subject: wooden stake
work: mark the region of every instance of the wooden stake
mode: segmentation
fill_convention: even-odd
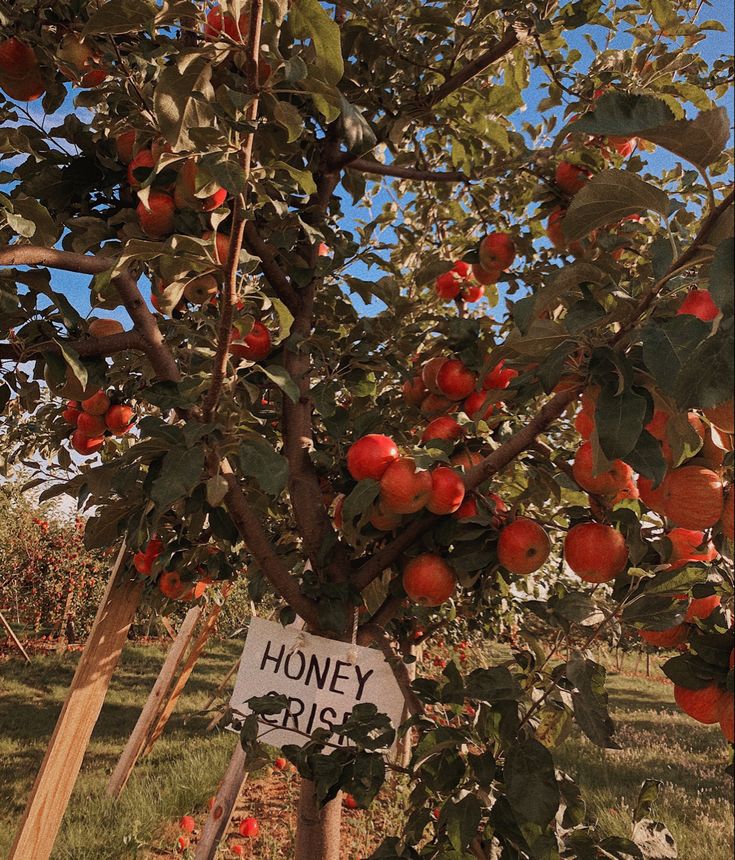
[[[221,590],[221,603],[213,604],[202,626],[201,630],[193,644],[179,675],[149,734],[142,753],[144,755],[148,754],[163,731],[169,719],[176,707],[178,701],[198,660],[203,652],[215,626],[231,587],[231,583],[226,583]]]
[[[126,552],[124,543],[120,549],[109,581],[38,774],[12,847],[7,860],[48,860],[52,850],[90,739],[142,594],[143,584],[123,563]]]
[[[217,791],[214,803],[207,819],[196,847],[195,860],[213,860],[216,855],[220,841],[229,825],[235,805],[243,785],[247,778],[248,774],[246,770],[246,757],[238,739],[225,775]]]
[[[177,670],[193,636],[196,625],[202,613],[202,608],[198,606],[189,610],[167,655],[159,674],[107,785],[107,795],[113,798],[118,798],[125,786],[135,765],[145,746],[153,726],[156,725],[161,708]]]
[[[20,641],[14,632],[11,626],[2,613],[0,611],[0,621],[7,631],[10,637],[25,658],[27,662],[31,663],[31,660]]]

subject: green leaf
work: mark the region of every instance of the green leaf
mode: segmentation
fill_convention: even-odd
[[[718,159],[726,147],[729,134],[729,122],[727,112],[724,106],[699,113],[695,119],[674,120],[661,126],[641,132],[639,136],[660,146],[701,168],[705,168]]]
[[[263,491],[269,495],[276,497],[285,489],[288,478],[288,464],[286,459],[275,451],[266,440],[258,436],[251,436],[241,442],[239,456],[240,467],[244,474],[255,479]]]
[[[723,241],[717,246],[712,263],[709,270],[709,278],[710,282],[709,289],[713,299],[720,309],[726,314],[732,314],[735,288],[735,238],[729,237]]]
[[[298,108],[288,102],[280,101],[276,101],[274,105],[273,112],[275,121],[287,130],[287,142],[291,143],[299,138],[303,130],[304,126],[303,118]]]
[[[318,65],[324,80],[330,84],[337,84],[343,76],[344,70],[341,47],[341,37],[339,25],[334,21],[327,10],[316,0],[294,0],[289,16],[292,30],[295,38],[303,40],[311,38],[316,52]]]
[[[570,682],[577,688],[572,695],[575,719],[581,729],[593,743],[604,748],[618,749],[620,747],[613,740],[615,728],[608,711],[608,695],[605,689],[605,681],[606,673],[604,667],[577,654],[566,665],[565,673]]]
[[[652,779],[645,779],[639,792],[635,808],[633,814],[633,820],[638,821],[645,817],[650,817],[654,803],[658,797],[661,788],[663,784],[660,780]]]
[[[466,848],[477,835],[478,828],[482,816],[483,808],[476,795],[469,793],[458,802],[446,805],[442,811],[442,817],[446,827],[447,836],[453,848],[459,852]]]
[[[366,479],[358,482],[351,492],[345,498],[342,511],[343,517],[345,524],[352,524],[354,520],[368,513],[378,496],[380,489],[380,483],[371,479]]]
[[[279,365],[270,365],[266,366],[256,365],[266,376],[280,388],[293,403],[299,402],[299,389],[286,369]]]
[[[688,364],[694,351],[710,332],[710,326],[692,315],[685,314],[676,316],[664,323],[650,322],[643,331],[642,340],[644,362],[662,391],[670,394],[674,392],[679,374],[684,366]]]
[[[372,129],[360,110],[342,97],[341,102],[341,121],[345,142],[349,151],[354,154],[362,154],[368,152],[375,146],[377,139]]]
[[[593,176],[573,198],[562,224],[565,237],[571,242],[583,238],[596,229],[614,223],[618,223],[626,216],[651,210],[664,216],[668,215],[670,204],[668,194],[639,178],[634,172],[615,169],[607,169]]]
[[[626,389],[617,395],[608,388],[603,388],[598,398],[595,413],[595,425],[600,446],[605,456],[610,460],[623,458],[632,451],[644,428],[647,405],[646,397],[636,394],[632,389]]]
[[[712,683],[712,675],[707,670],[705,665],[692,654],[681,654],[667,660],[662,667],[664,673],[674,684],[693,690],[702,689]]]
[[[180,55],[178,63],[167,66],[161,73],[154,92],[154,109],[162,134],[175,152],[197,149],[189,133],[193,128],[206,127],[215,123],[214,111],[209,103],[214,100],[214,90],[211,83],[212,68],[207,59],[198,55]]]
[[[667,471],[667,465],[660,442],[651,435],[647,430],[643,429],[633,449],[622,458],[638,473],[654,481],[654,487],[658,486],[663,479]]]
[[[490,703],[494,703],[504,700],[516,701],[520,698],[521,690],[517,681],[506,667],[497,666],[488,668],[479,668],[472,671],[467,679],[466,686],[466,695],[470,698]]]
[[[151,498],[161,510],[166,510],[175,502],[182,498],[188,497],[200,481],[204,463],[204,450],[200,447],[190,449],[180,445],[168,451],[162,460],[160,475],[153,483],[151,489]]]
[[[619,92],[611,92],[603,95],[595,103],[594,110],[588,112],[579,119],[564,127],[559,136],[565,136],[569,133],[586,133],[594,135],[637,136],[646,130],[654,129],[669,123],[676,118],[666,103],[660,99],[651,96],[631,95]]]
[[[726,330],[723,326],[717,333],[703,341],[691,354],[687,363],[680,373],[676,383],[674,394],[677,401],[682,407],[693,407],[708,408],[716,406],[732,398],[732,394],[735,383],[735,345],[732,329]]]
[[[708,575],[706,567],[697,567],[693,565],[673,571],[664,571],[645,581],[644,587],[646,594],[677,594],[688,591],[692,585],[706,581]]]
[[[138,33],[148,28],[152,23],[158,11],[155,4],[149,0],[110,0],[90,15],[89,19],[82,31],[83,36],[115,34]]]
[[[514,814],[520,823],[530,822],[545,828],[556,814],[559,806],[559,790],[556,782],[553,759],[549,751],[535,739],[524,739],[511,746],[507,753],[504,768],[504,779],[507,797]]]
[[[68,366],[72,371],[75,378],[79,383],[82,389],[86,389],[89,375],[87,369],[80,359],[78,354],[67,346],[64,346],[61,342],[57,341],[65,361]]]
[[[285,170],[297,183],[306,194],[311,195],[316,192],[316,185],[312,173],[307,170],[303,170],[281,161],[276,161],[272,163],[274,168]]]

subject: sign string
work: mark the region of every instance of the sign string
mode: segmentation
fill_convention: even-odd
[[[347,657],[350,664],[355,665],[358,656],[357,643],[357,636],[359,612],[357,607],[354,608],[351,643],[352,647],[348,650]]]

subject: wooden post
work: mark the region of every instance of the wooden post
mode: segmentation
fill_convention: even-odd
[[[159,674],[107,785],[107,795],[117,799],[125,786],[134,767],[144,748],[152,728],[156,723],[161,707],[170,688],[176,672],[194,633],[195,627],[201,615],[201,607],[194,607],[189,610],[167,655]]]
[[[220,841],[230,822],[235,804],[248,774],[246,770],[246,757],[238,739],[225,775],[217,791],[214,803],[207,819],[196,847],[195,860],[213,860],[216,855]]]
[[[207,643],[214,629],[219,616],[223,608],[225,600],[232,585],[228,583],[221,588],[221,603],[213,605],[203,623],[202,628],[194,642],[181,670],[180,674],[166,700],[157,716],[156,721],[149,733],[141,755],[148,754],[163,731],[169,719],[172,714],[193,670]]]
[[[31,663],[31,660],[20,641],[14,632],[11,626],[2,613],[0,611],[0,621],[7,631],[10,637],[25,658],[27,662]]]
[[[7,860],[48,860],[52,850],[90,739],[142,594],[143,583],[123,564],[126,552],[124,543],[119,552],[109,581],[34,785]]]

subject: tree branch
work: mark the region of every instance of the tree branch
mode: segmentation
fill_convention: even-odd
[[[134,278],[126,272],[121,274],[114,279],[114,284],[126,310],[133,322],[135,327],[146,343],[146,354],[160,380],[176,382],[180,379],[180,373],[174,357],[165,343],[155,317],[146,304]]]
[[[403,694],[407,709],[412,716],[424,715],[425,711],[423,704],[411,687],[412,683],[407,668],[400,655],[396,652],[394,642],[384,629],[377,624],[369,623],[361,628],[358,638],[359,644],[367,646],[374,643],[380,648],[391,667],[397,682]]]
[[[209,422],[217,405],[225,379],[229,357],[234,311],[237,295],[237,280],[240,252],[244,243],[246,193],[236,200],[233,209],[233,218],[225,274],[225,281],[220,298],[220,315],[212,378],[202,406],[202,418]],[[247,120],[255,122],[258,116],[259,102],[258,72],[263,8],[263,0],[251,0],[246,55],[246,81],[249,92],[253,97],[246,113]],[[255,131],[251,131],[247,135],[241,158],[245,182],[250,179]]]
[[[641,317],[651,306],[663,287],[671,278],[674,274],[691,262],[696,262],[694,258],[698,249],[705,241],[709,233],[723,213],[732,206],[735,199],[735,189],[731,189],[724,199],[706,216],[699,230],[687,249],[677,259],[673,261],[665,275],[639,300],[626,323],[622,326],[611,342],[611,346],[617,344],[635,325]]]
[[[580,384],[551,398],[528,423],[465,475],[464,482],[467,490],[473,490],[510,463],[523,451],[530,447],[538,436],[557,418],[561,415],[569,404],[578,398],[584,387]],[[392,541],[376,553],[360,567],[351,580],[353,585],[361,591],[394,562],[423,534],[435,524],[438,518],[434,515],[427,514],[414,520]]]
[[[389,164],[383,164],[379,162],[362,158],[358,158],[350,161],[345,165],[348,169],[364,173],[393,177],[410,180],[434,182],[468,182],[471,178],[461,171],[443,172],[438,172]]]
[[[223,458],[216,463],[228,486],[225,501],[230,514],[252,555],[273,587],[281,596],[310,627],[320,630],[320,621],[317,604],[301,592],[298,582],[283,565],[261,523],[248,504],[247,500],[240,487],[238,480],[227,459]]]
[[[289,279],[277,261],[275,254],[263,239],[252,220],[245,223],[245,245],[248,251],[256,255],[261,261],[261,268],[267,280],[279,299],[283,301],[293,314],[296,310],[299,302],[299,296],[292,286]]]
[[[138,331],[128,331],[100,338],[87,338],[80,340],[66,342],[62,345],[72,350],[81,357],[91,357],[108,356],[128,350],[146,351],[147,344]],[[17,343],[0,343],[0,360],[24,361],[35,355],[44,352],[61,353],[61,345],[55,341],[47,341],[42,343],[34,344],[24,347]]]
[[[438,87],[429,95],[428,104],[434,106],[479,74],[514,48],[518,43],[518,37],[515,30],[511,25],[505,32],[502,37],[498,40],[488,49],[457,72],[446,79],[444,83]]]
[[[13,245],[0,250],[0,265],[5,266],[44,266],[84,274],[95,275],[110,269],[114,263],[114,259],[101,256],[87,255],[30,245]]]

